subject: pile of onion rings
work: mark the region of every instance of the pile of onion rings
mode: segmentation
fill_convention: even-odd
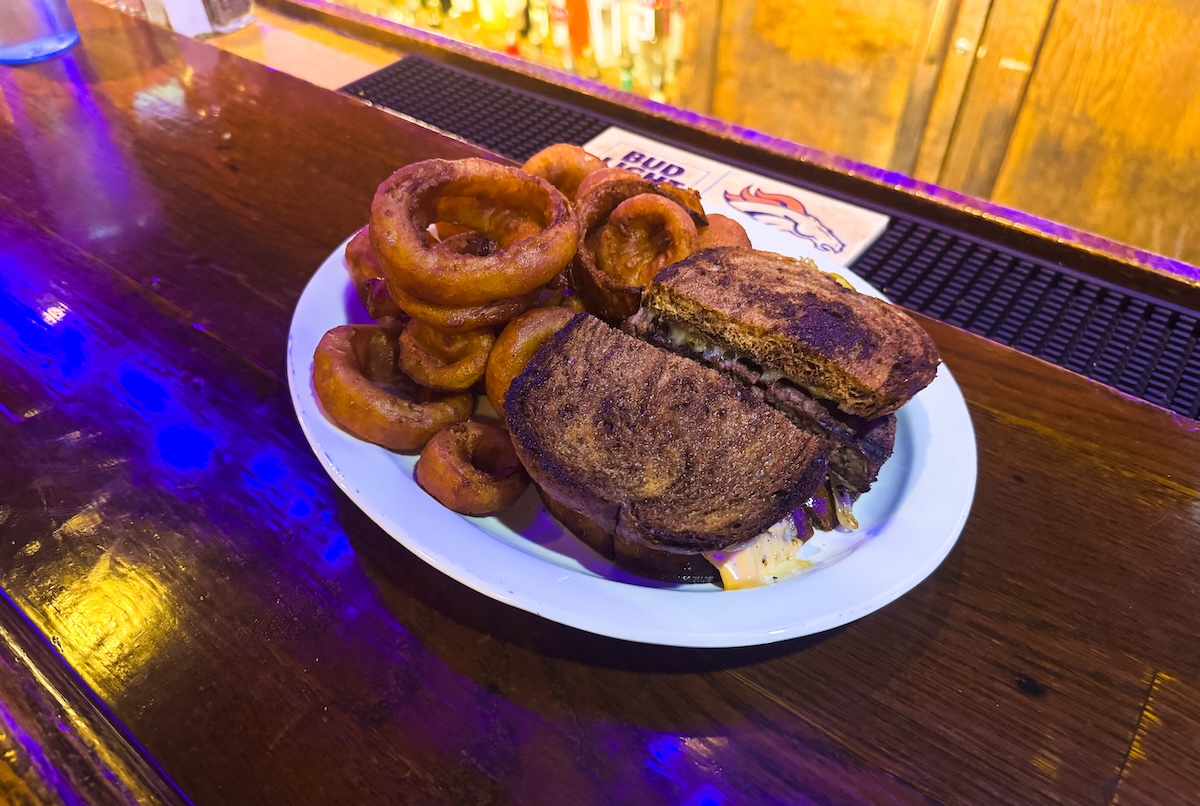
[[[712,245],[750,245],[744,230],[728,217],[706,215],[695,192],[653,182],[625,169],[612,168],[577,146],[558,144],[536,154],[519,169],[477,158],[418,162],[395,171],[375,192],[368,224],[349,241],[345,256],[350,278],[375,325],[346,325],[327,332],[314,354],[313,383],[326,415],[352,435],[395,451],[421,451],[415,471],[418,483],[437,500],[461,514],[484,515],[511,506],[529,484],[503,427],[469,418],[500,419],[507,387],[539,349],[580,310],[615,321],[636,311],[642,290],[663,267]],[[476,394],[484,393],[492,411],[476,411]]]

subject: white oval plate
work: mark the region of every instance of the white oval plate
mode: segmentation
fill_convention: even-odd
[[[575,539],[545,512],[532,488],[514,508],[492,518],[463,517],[443,508],[412,479],[416,456],[398,454],[356,439],[327,420],[312,388],[312,356],[323,333],[342,324],[369,321],[348,278],[342,245],[317,270],[298,301],[290,329],[287,359],[288,382],[299,421],[315,453],[331,477],[358,506],[396,540],[432,566],[468,586],[495,599],[555,621],[598,634],[645,643],[691,647],[727,647],[763,644],[825,631],[863,617],[903,595],[930,574],[950,551],[965,524],[975,488],[977,467],[975,439],[966,404],[948,368],[940,366],[936,380],[899,411],[895,451],[870,492],[857,501],[855,511],[862,528],[852,535],[819,533],[804,549],[821,567],[810,573],[757,589],[725,591],[714,585],[671,585],[629,575]],[[813,254],[820,267],[840,273],[865,293],[880,294],[851,272]]]

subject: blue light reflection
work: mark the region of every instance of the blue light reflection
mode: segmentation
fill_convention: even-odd
[[[189,424],[177,423],[162,428],[158,433],[155,440],[162,458],[167,463],[180,470],[195,469],[202,470],[209,467],[215,443],[209,435]]]

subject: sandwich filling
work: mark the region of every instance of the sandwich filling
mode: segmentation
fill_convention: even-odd
[[[704,553],[705,558],[717,569],[726,590],[751,588],[773,583],[815,567],[814,563],[799,557],[805,539],[812,536],[812,527],[808,526],[806,535],[802,538],[794,517],[789,515],[745,546],[734,550]]]
[[[715,567],[726,590],[754,588],[802,575],[837,562],[855,549],[867,537],[865,532],[834,528],[829,524],[821,524],[810,502],[771,527],[748,544],[739,548],[705,553],[704,558]]]

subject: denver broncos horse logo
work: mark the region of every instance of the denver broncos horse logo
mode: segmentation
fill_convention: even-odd
[[[737,195],[726,191],[723,196],[731,207],[750,216],[760,222],[803,239],[811,241],[816,248],[824,252],[839,253],[844,249],[844,244],[820,219],[809,213],[800,201],[790,196],[765,192],[747,185]]]

